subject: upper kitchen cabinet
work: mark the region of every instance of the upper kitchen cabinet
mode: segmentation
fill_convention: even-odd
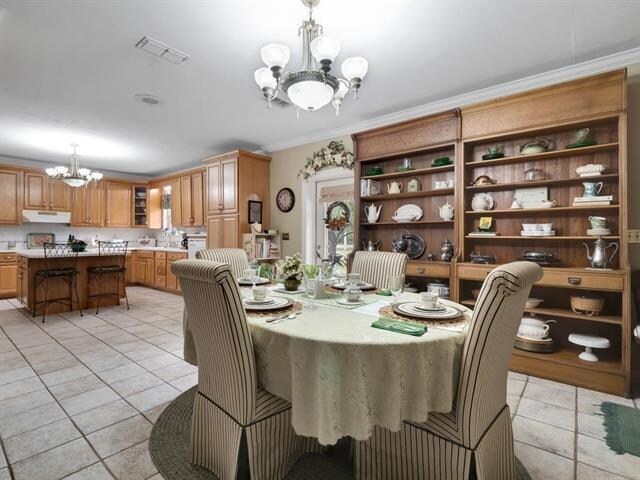
[[[5,225],[16,225],[21,223],[21,209],[23,186],[23,175],[21,171],[7,168],[2,168],[0,171],[0,205],[3,205],[0,209],[0,224]]]
[[[132,190],[131,185],[127,183],[115,182],[106,182],[105,189],[106,196],[105,227],[121,227],[125,228],[131,226],[132,196]]]
[[[181,218],[183,226],[201,226],[205,224],[204,215],[204,172],[201,171],[180,177],[180,194]]]
[[[34,172],[26,172],[24,178],[24,209],[39,210],[62,211],[71,211],[71,188],[62,181],[50,179],[46,174]]]
[[[149,190],[147,185],[132,185],[133,205],[133,211],[132,215],[133,221],[131,224],[132,227],[138,227],[147,228],[149,225]]]
[[[100,182],[97,183],[91,182],[88,185],[74,189],[72,193],[71,226],[103,226],[104,194],[103,184]]]

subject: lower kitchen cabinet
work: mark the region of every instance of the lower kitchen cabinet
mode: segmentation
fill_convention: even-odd
[[[126,261],[130,261],[133,267],[131,273],[128,272],[127,283],[131,283],[176,293],[180,292],[179,283],[176,276],[171,273],[170,268],[171,264],[176,261],[187,258],[187,253],[175,252],[152,251],[136,250],[131,253],[131,258]]]
[[[179,292],[181,291],[180,284],[177,278],[171,271],[171,265],[176,261],[187,258],[187,253],[167,253],[167,267],[166,288],[172,291]]]
[[[240,248],[240,238],[239,215],[222,215],[220,216],[213,216],[208,218],[208,225],[207,248]]]
[[[17,257],[15,253],[6,253],[4,254],[0,254],[0,298],[16,297],[18,278],[18,272]]]
[[[167,252],[155,252],[155,276],[154,287],[161,289],[165,289],[167,284]]]

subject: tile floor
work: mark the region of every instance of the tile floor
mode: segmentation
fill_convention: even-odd
[[[87,311],[83,317],[75,313],[48,316],[45,325],[25,314],[14,300],[0,300],[0,480],[101,480],[105,479],[138,480],[160,480],[148,454],[148,439],[152,425],[168,402],[197,382],[196,369],[182,360],[182,297],[140,287],[129,287],[130,309],[111,307],[102,309],[99,316]],[[535,480],[575,480],[640,479],[640,457],[612,453],[606,446],[599,405],[606,400],[640,408],[640,399],[630,400],[522,375],[511,373],[508,382],[508,401],[512,411],[516,453]]]

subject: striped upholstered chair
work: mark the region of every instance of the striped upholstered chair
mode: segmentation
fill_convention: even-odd
[[[413,480],[418,479],[439,480],[468,479],[474,470],[478,480],[514,480],[515,472],[511,418],[506,399],[507,373],[516,333],[532,284],[541,278],[542,269],[532,262],[516,262],[495,268],[486,278],[479,294],[463,350],[456,402],[451,413],[431,413],[426,423],[405,422],[399,433],[376,427],[372,436],[368,440],[355,443],[355,473],[358,480]]]
[[[209,261],[182,260],[172,263],[172,272],[179,278],[190,323],[198,354],[198,385],[193,411],[190,452],[191,462],[211,470],[222,480],[235,480],[238,467],[238,458],[247,458],[252,480],[267,480],[282,479],[300,456],[311,451],[319,451],[315,439],[297,436],[291,425],[291,404],[257,387],[257,378],[253,347],[238,287],[227,264]]]
[[[379,288],[388,288],[388,277],[395,275],[404,275],[407,261],[407,255],[403,253],[388,252],[376,251],[372,252],[368,251],[357,251],[355,253],[351,269],[351,273],[360,273],[362,281],[372,284]]]

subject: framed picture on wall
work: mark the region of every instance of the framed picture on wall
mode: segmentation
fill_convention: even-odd
[[[263,202],[259,201],[255,201],[249,200],[248,203],[248,224],[258,223],[262,224],[262,210]]]

